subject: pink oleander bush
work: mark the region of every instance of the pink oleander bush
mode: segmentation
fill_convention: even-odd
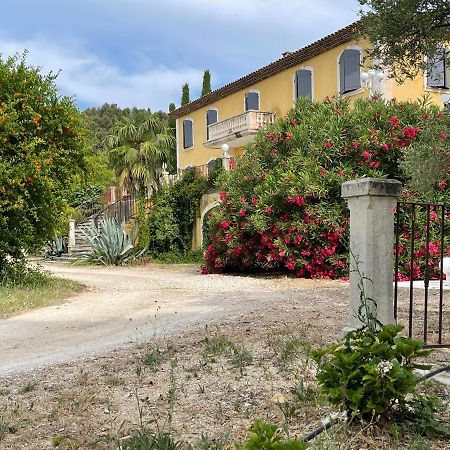
[[[232,170],[221,179],[221,204],[212,211],[205,229],[207,243],[203,272],[250,271],[284,270],[300,277],[315,278],[338,278],[347,276],[349,215],[345,202],[339,197],[342,182],[363,177],[396,178],[405,184],[405,195],[410,200],[419,200],[424,196],[406,188],[410,175],[403,170],[403,161],[415,144],[450,147],[449,115],[424,101],[412,103],[387,102],[374,98],[369,100],[358,100],[351,104],[345,100],[333,99],[318,103],[299,101],[294,109],[272,126],[259,132],[254,144],[248,146],[244,156],[236,160]],[[450,201],[450,177],[445,169],[444,176],[433,181],[435,189],[427,193],[430,201]],[[398,248],[402,277],[407,278],[409,271],[407,259],[408,230],[405,224]],[[440,218],[434,219],[430,245],[436,245]],[[424,234],[424,214],[418,214],[417,239]],[[419,257],[418,272],[424,271]],[[424,251],[417,243],[417,251]],[[432,264],[438,264],[433,256]],[[407,219],[407,211],[402,218]]]

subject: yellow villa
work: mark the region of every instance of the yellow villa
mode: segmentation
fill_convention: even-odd
[[[433,102],[442,105],[441,95],[450,93],[450,72],[444,60],[435,62],[429,72],[400,84],[388,77],[388,68],[382,71],[376,71],[363,62],[369,44],[363,39],[357,37],[358,21],[295,52],[287,52],[279,59],[262,68],[216,90],[175,110],[171,115],[176,118],[177,136],[177,168],[182,169],[194,166],[203,166],[220,157],[227,148],[229,156],[242,155],[244,145],[251,142],[258,130],[286,113],[295,103],[299,97],[308,97],[314,100],[322,100],[328,97],[337,96],[353,98],[366,97],[375,92],[385,99],[414,100],[428,93]]]

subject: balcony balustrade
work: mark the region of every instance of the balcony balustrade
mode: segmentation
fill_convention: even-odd
[[[227,143],[232,148],[240,147],[250,142],[258,130],[274,122],[275,120],[275,114],[267,111],[247,111],[243,113],[208,126],[208,139],[204,146],[211,148],[220,148],[223,143]]]

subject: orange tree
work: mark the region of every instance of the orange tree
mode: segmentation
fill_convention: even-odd
[[[246,153],[221,182],[221,203],[213,212],[208,226],[209,242],[205,252],[204,272],[237,271],[285,270],[301,277],[333,278],[347,275],[349,217],[345,203],[340,197],[341,184],[345,181],[366,176],[378,178],[397,178],[405,184],[405,197],[415,201],[424,197],[410,190],[420,179],[411,184],[418,158],[421,166],[427,164],[421,149],[429,153],[439,150],[442,157],[438,171],[425,171],[432,180],[428,200],[438,202],[450,202],[450,177],[446,165],[450,162],[449,115],[424,101],[415,103],[385,102],[375,98],[370,100],[358,100],[351,105],[348,101],[336,99],[319,102],[299,101],[295,108],[268,129],[260,131],[254,144],[248,146]],[[399,248],[401,271],[405,278],[409,272],[406,249],[410,238],[406,227],[402,233]],[[435,213],[429,252],[434,252],[439,228],[439,219]],[[422,274],[424,261],[423,254],[417,254],[417,278]],[[426,231],[421,217],[416,229],[417,239]],[[405,164],[405,158],[414,153],[413,164]],[[450,244],[445,252],[450,252]]]
[[[26,62],[25,57],[20,58],[16,56],[4,60],[0,59],[0,258],[0,283],[14,266],[23,262],[24,252],[35,249],[52,236],[63,202],[64,195],[74,176],[84,169],[84,131],[80,114],[71,98],[59,96],[55,81],[55,74],[43,75],[38,68],[30,67]]]

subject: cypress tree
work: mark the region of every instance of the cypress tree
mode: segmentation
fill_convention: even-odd
[[[203,96],[211,92],[211,76],[209,70],[205,70],[203,76],[203,80],[202,87],[201,96]]]
[[[190,103],[190,97],[189,86],[187,83],[183,85],[182,89],[181,106],[183,106],[189,103]]]
[[[169,115],[168,124],[170,129],[174,131],[176,126],[176,123],[175,119],[170,116]],[[168,108],[169,114],[175,110],[176,109],[176,105],[174,103],[170,103]]]

